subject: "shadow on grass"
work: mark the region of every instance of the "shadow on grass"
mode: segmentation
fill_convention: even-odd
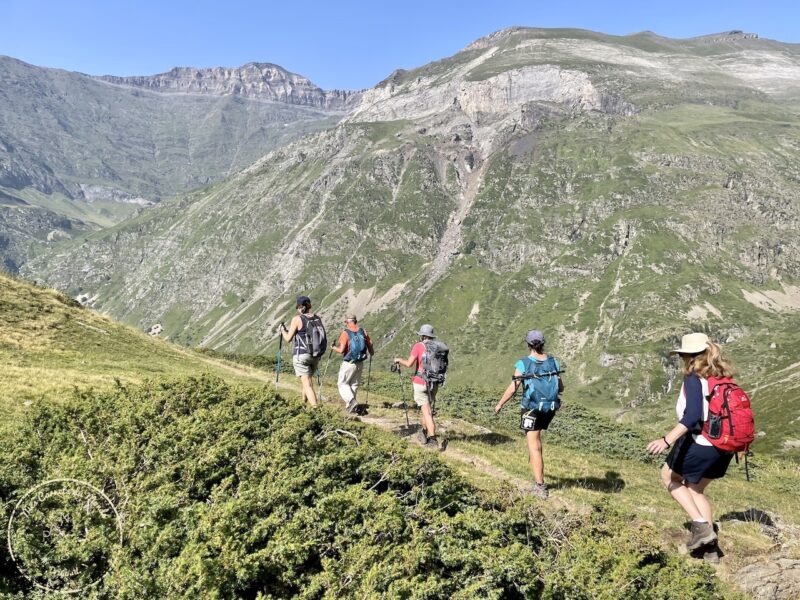
[[[556,489],[579,488],[610,493],[617,493],[621,491],[625,488],[625,482],[616,471],[607,471],[604,478],[593,477],[571,478],[555,478],[555,482],[553,486]]]
[[[458,441],[483,443],[492,446],[513,442],[513,438],[507,435],[494,432],[468,433],[457,432],[447,434],[449,441]]]
[[[771,528],[776,526],[771,516],[766,512],[762,510],[754,508],[749,508],[742,511],[734,511],[726,513],[718,518],[721,521],[736,521],[752,523],[756,523]]]

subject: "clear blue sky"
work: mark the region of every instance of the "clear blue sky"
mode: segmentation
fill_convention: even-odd
[[[478,37],[507,26],[577,27],[618,35],[647,30],[671,37],[689,37],[738,28],[785,42],[800,43],[800,0],[642,0],[596,1],[482,0],[319,1],[193,0],[0,0],[0,52],[37,65],[62,68],[92,74],[141,75],[163,72],[174,66],[237,66],[251,61],[272,62],[308,77],[324,88],[359,88],[372,86],[396,68],[412,68],[454,53]]]

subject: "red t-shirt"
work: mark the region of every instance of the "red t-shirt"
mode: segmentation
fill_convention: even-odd
[[[423,342],[418,342],[412,347],[411,356],[415,358],[415,362],[412,366],[417,373],[420,369],[421,371],[422,358],[425,353],[425,346]],[[412,382],[422,385],[426,385],[426,381],[416,375],[412,378]]]

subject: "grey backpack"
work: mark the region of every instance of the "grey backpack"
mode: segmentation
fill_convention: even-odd
[[[320,317],[316,314],[310,317],[304,315],[300,315],[306,329],[305,338],[305,346],[311,356],[315,358],[323,356],[327,349],[327,340],[325,328]]]
[[[436,384],[443,385],[445,382],[449,359],[449,349],[447,345],[440,341],[432,339],[424,341],[425,351],[417,375],[430,384]]]

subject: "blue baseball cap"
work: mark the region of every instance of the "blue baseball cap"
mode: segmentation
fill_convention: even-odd
[[[311,299],[307,296],[302,295],[297,297],[296,306],[296,307],[305,306],[310,306],[311,304]]]

